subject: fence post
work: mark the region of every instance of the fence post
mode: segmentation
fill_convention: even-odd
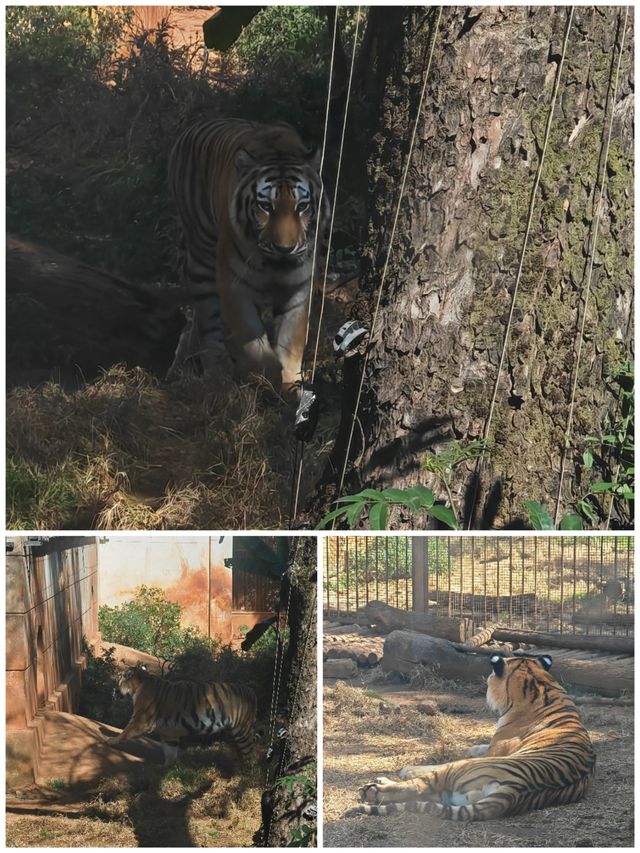
[[[412,537],[412,610],[423,613],[426,612],[426,554],[427,542],[426,537]]]

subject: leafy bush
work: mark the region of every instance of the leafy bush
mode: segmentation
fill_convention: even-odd
[[[234,46],[234,51],[241,61],[252,64],[279,59],[284,56],[292,56],[299,60],[307,60],[311,57],[317,56],[323,46],[326,27],[317,7],[311,6],[269,6],[264,8],[243,31]]]
[[[118,606],[102,605],[99,609],[99,628],[106,642],[113,642],[132,647],[140,651],[168,660],[189,646],[200,648],[209,642],[195,627],[182,628],[180,622],[182,609],[180,604],[168,601],[161,589],[142,585],[137,591],[134,598]]]
[[[53,89],[61,78],[78,71],[87,74],[99,75],[109,61],[132,13],[126,7],[100,8],[85,6],[11,6],[6,9],[6,59],[8,67],[18,63],[33,63],[40,67],[47,65],[50,74],[49,85]]]

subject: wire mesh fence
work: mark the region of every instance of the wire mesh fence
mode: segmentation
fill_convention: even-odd
[[[336,537],[325,539],[324,566],[324,606],[329,615],[350,613],[372,601],[380,601],[402,609],[415,609],[472,620],[474,629],[493,624],[536,631],[606,635],[633,636],[634,614],[634,539],[626,536],[407,537]]]

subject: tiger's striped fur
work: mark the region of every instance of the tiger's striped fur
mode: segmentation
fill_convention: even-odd
[[[107,740],[112,745],[117,745],[129,740],[149,734],[154,734],[162,741],[166,764],[171,763],[177,759],[177,743],[179,738],[191,735],[210,735],[227,729],[231,733],[243,759],[251,760],[255,738],[254,726],[257,714],[257,697],[251,688],[240,684],[228,683],[199,683],[191,681],[172,681],[154,676],[142,666],[138,665],[123,672],[118,679],[118,686],[122,695],[131,695],[133,702],[133,714],[125,729],[118,735]]]
[[[476,746],[470,750],[471,758],[440,765],[408,767],[400,771],[401,782],[379,779],[359,789],[363,804],[347,814],[389,815],[405,811],[430,813],[451,820],[488,820],[578,801],[583,797],[595,771],[595,754],[588,734],[573,703],[565,691],[549,674],[550,656],[503,658],[495,654],[491,659],[493,670],[488,679],[487,704],[501,715],[491,744]]]
[[[215,366],[222,353],[223,340],[239,377],[254,373],[265,375],[276,388],[288,388],[299,382],[312,280],[312,258],[316,229],[320,227],[318,258],[327,237],[329,206],[325,193],[320,207],[321,182],[318,172],[319,161],[303,144],[295,130],[287,124],[264,125],[244,120],[220,119],[198,123],[183,132],[171,152],[168,177],[182,228],[182,276],[193,306],[192,339],[187,347],[198,354],[205,369]],[[262,317],[266,309],[273,313],[272,327],[268,331]]]

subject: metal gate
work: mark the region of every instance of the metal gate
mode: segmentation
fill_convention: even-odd
[[[399,608],[470,618],[475,628],[491,624],[547,632],[634,636],[634,541],[630,536],[529,536],[332,537],[326,540],[325,559],[324,604],[329,615],[353,612],[370,601],[378,600]]]

